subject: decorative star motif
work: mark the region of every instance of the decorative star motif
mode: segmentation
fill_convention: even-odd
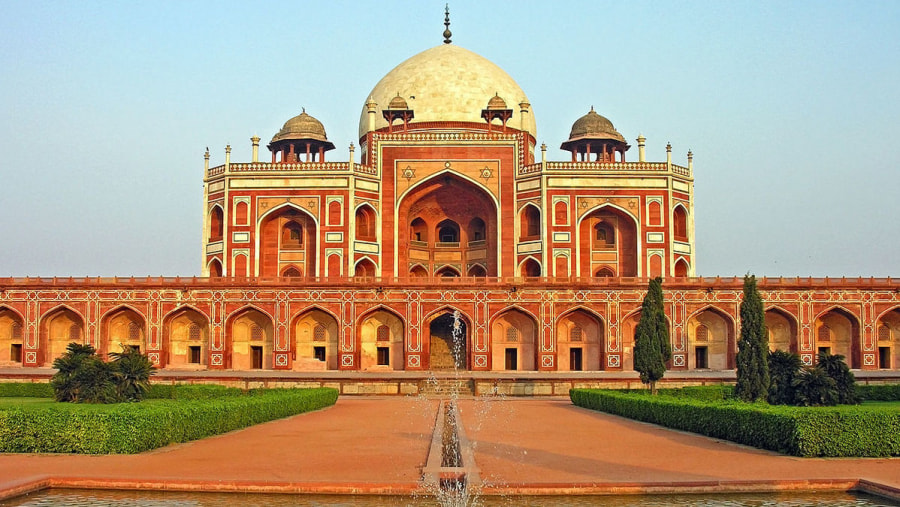
[[[307,203],[307,207],[310,209],[311,209],[315,208],[316,204],[316,201],[312,200],[311,200]]]
[[[402,172],[402,177],[408,180],[408,184],[412,179],[416,178],[414,169],[413,169],[409,166],[407,166]]]
[[[490,179],[493,175],[493,171],[489,168],[488,167],[484,167],[481,171],[481,178],[485,179],[486,180]]]

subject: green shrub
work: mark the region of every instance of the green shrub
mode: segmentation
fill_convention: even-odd
[[[830,406],[837,405],[839,400],[839,395],[836,382],[823,368],[815,367],[805,367],[799,373],[792,382],[796,404],[806,406]]]
[[[793,383],[802,368],[802,362],[799,354],[779,350],[768,353],[768,362],[770,377],[770,386],[767,401],[772,404],[785,405],[790,405],[795,404],[796,398]]]
[[[43,398],[51,398],[54,396],[53,387],[48,383],[14,382],[16,383],[0,383],[0,397],[20,397]]]
[[[677,429],[729,440],[743,444],[798,456],[855,457],[900,456],[900,411],[895,407],[877,407],[855,406],[808,408],[768,405],[761,403],[743,403],[736,401],[704,402],[684,397],[666,396],[653,397],[605,390],[576,389],[569,392],[573,403],[579,406]]]
[[[92,346],[72,342],[67,346],[66,353],[54,360],[53,367],[58,370],[51,379],[56,400],[63,402],[92,403],[113,403],[123,401],[140,401],[149,388],[149,379],[155,369],[147,356],[134,349],[123,346],[123,352],[110,354],[112,361],[106,362],[96,354],[96,350]]]
[[[861,400],[868,401],[900,401],[900,384],[870,385],[862,385],[856,384],[856,391]]]
[[[137,404],[97,405],[57,404],[50,408],[29,408],[25,406],[0,410],[0,452],[82,453],[86,454],[137,453],[174,443],[190,441],[329,406],[336,402],[338,393],[335,389],[321,388],[317,389],[274,389],[256,393],[252,396],[228,396],[203,400],[163,400]]]

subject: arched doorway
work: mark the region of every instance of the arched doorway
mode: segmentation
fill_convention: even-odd
[[[147,353],[144,325],[144,319],[135,311],[129,308],[121,308],[110,313],[103,319],[101,329],[101,342],[98,351],[102,356],[112,352],[123,352],[129,349]]]
[[[274,337],[274,329],[271,318],[262,312],[252,308],[247,308],[232,317],[228,326],[228,334],[231,344],[231,368],[239,370],[258,369],[272,369],[272,364]]]
[[[604,326],[601,320],[591,313],[580,309],[564,314],[557,322],[556,330],[558,357],[557,363],[560,371],[597,371],[605,369],[603,353],[605,349],[605,337]]]
[[[55,310],[41,320],[42,365],[51,365],[54,359],[64,354],[69,343],[85,344],[85,330],[84,321],[80,315],[68,308],[63,307]]]
[[[259,275],[265,277],[280,277],[286,267],[293,266],[304,276],[317,276],[316,258],[317,250],[317,225],[314,218],[305,211],[289,206],[283,206],[266,215],[259,227]]]
[[[442,173],[422,182],[403,197],[398,206],[398,215],[400,222],[398,229],[398,244],[410,246],[400,249],[398,263],[405,270],[416,264],[422,264],[426,272],[439,276],[438,269],[445,265],[454,265],[457,277],[468,272],[468,267],[477,263],[483,266],[487,276],[498,276],[497,252],[498,244],[497,208],[491,196],[477,184],[452,173]]]
[[[336,319],[328,313],[318,309],[311,309],[297,316],[291,329],[294,341],[296,356],[292,366],[295,371],[314,370],[338,370],[338,338],[339,328]]]
[[[778,308],[771,308],[765,311],[765,324],[768,331],[769,351],[774,351],[779,350],[792,353],[798,353],[797,328],[796,319],[785,311]]]
[[[877,355],[876,359],[878,368],[883,369],[891,369],[900,363],[900,308],[895,308],[885,313],[879,318],[875,329],[877,344]]]
[[[200,312],[192,308],[182,308],[169,315],[165,322],[164,331],[167,342],[168,359],[166,363],[166,368],[185,369],[200,369],[207,365],[207,358],[209,339],[209,330],[208,319]]]
[[[818,316],[814,325],[817,352],[825,352],[835,355],[843,355],[848,366],[852,368],[860,368],[860,361],[859,324],[854,315],[842,308],[834,308]]]
[[[529,315],[519,310],[513,309],[502,312],[493,322],[491,328],[492,370],[523,371],[532,371],[536,369],[536,350],[537,322]]]
[[[403,370],[405,365],[404,352],[404,324],[400,317],[392,312],[384,309],[380,309],[364,316],[360,323],[358,331],[359,335],[360,369],[365,370]]]
[[[24,356],[24,345],[23,340],[24,332],[23,319],[15,312],[0,306],[0,365],[22,365]]]
[[[607,205],[593,211],[581,219],[579,226],[580,273],[584,276],[590,273],[597,273],[600,266],[611,266],[615,277],[638,277],[638,246],[637,225],[633,217],[615,207]]]
[[[687,365],[688,369],[702,369],[721,370],[734,368],[735,352],[735,335],[733,319],[722,311],[714,308],[707,308],[693,315],[688,321],[688,350]]]
[[[467,349],[468,335],[466,323],[461,316],[457,316],[453,313],[447,312],[432,320],[429,325],[429,347],[430,369],[435,370],[467,370]]]

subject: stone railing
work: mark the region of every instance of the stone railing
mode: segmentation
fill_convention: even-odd
[[[546,162],[546,171],[568,171],[591,172],[668,172],[669,168],[665,162],[618,162],[614,163],[588,162]],[[541,171],[542,167],[541,162],[524,166],[519,171],[520,175],[537,173]],[[671,164],[671,172],[682,176],[691,177],[691,171],[685,167]]]

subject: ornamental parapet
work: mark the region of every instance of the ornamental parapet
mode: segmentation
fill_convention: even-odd
[[[351,164],[348,162],[319,162],[297,163],[272,163],[257,162],[253,163],[232,163],[227,165],[222,165],[210,168],[207,172],[207,178],[223,175],[226,171],[226,166],[228,174],[239,173],[237,174],[248,173],[319,172],[347,172],[351,170]],[[359,172],[364,172],[368,174],[365,167],[358,164],[353,164],[353,170]]]
[[[531,174],[539,172],[543,169],[548,172],[553,171],[603,172],[660,172],[664,173],[669,171],[680,176],[691,177],[691,172],[688,168],[674,164],[670,165],[664,162],[617,162],[613,163],[597,162],[546,162],[546,164],[537,163],[524,166],[519,170],[519,174]]]
[[[470,286],[481,287],[485,286],[538,289],[577,289],[592,288],[624,289],[646,288],[650,279],[645,277],[605,277],[601,278],[537,277],[330,277],[221,277],[217,278],[199,277],[34,277],[0,278],[0,302],[8,290],[21,289],[42,289],[88,287],[110,287],[120,289],[146,287],[187,288],[272,287],[301,289],[311,287],[369,287],[375,290],[430,287],[436,286],[449,288]],[[857,290],[888,290],[900,295],[900,279],[886,278],[774,277],[757,278],[758,288],[774,290],[780,289],[803,290],[828,289]],[[663,284],[663,290],[740,290],[743,286],[743,277],[665,277]]]

